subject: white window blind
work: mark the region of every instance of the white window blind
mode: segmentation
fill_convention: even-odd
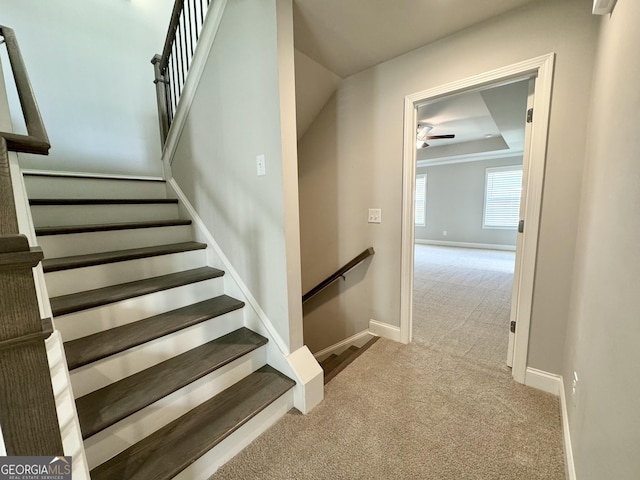
[[[425,226],[426,212],[426,190],[427,174],[418,174],[416,177],[415,202],[415,226]]]
[[[486,173],[485,203],[484,207],[483,224],[483,228],[509,229],[513,229],[517,228],[519,220],[519,213],[522,182],[522,165],[487,168]]]

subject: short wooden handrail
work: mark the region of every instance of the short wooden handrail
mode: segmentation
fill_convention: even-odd
[[[49,455],[56,456],[64,454],[46,349],[44,341],[52,332],[51,321],[41,321],[33,270],[43,257],[42,249],[31,247],[26,236],[20,235],[15,205],[9,152],[48,153],[50,145],[14,31],[6,26],[0,26],[0,33],[6,46],[27,130],[27,136],[9,132],[0,132],[0,412],[0,422],[6,453],[13,456]]]
[[[27,130],[27,135],[16,134],[11,132],[0,132],[0,136],[5,138],[8,151],[33,153],[38,154],[49,154],[50,144],[27,72],[19,46],[13,29],[0,25],[0,34],[4,39],[16,86]]]
[[[343,276],[352,269],[361,263],[367,258],[375,254],[373,247],[369,247],[361,253],[348,262],[342,267],[315,286],[302,296],[302,303],[304,303],[324,289]]]

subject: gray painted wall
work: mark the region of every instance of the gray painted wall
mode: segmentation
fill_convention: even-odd
[[[550,118],[550,125],[531,328],[529,366],[555,373],[561,373],[571,284],[587,120],[594,49],[597,41],[598,19],[591,14],[591,2],[587,0],[538,1],[450,36],[345,79],[299,143],[302,279],[304,290],[308,289],[341,264],[368,246],[376,249],[365,276],[348,276],[348,281],[336,287],[349,292],[339,296],[328,292],[323,301],[305,315],[305,340],[313,351],[324,348],[368,327],[370,318],[398,327],[400,323],[401,228],[403,128],[404,96],[552,52],[557,53]],[[367,208],[382,208],[382,224],[367,224]]]
[[[417,168],[417,174],[427,173],[427,200],[426,223],[425,227],[415,226],[415,240],[427,240],[472,243],[516,247],[516,230],[496,229],[486,229],[482,227],[483,219],[486,168],[522,164],[522,157],[494,159]],[[446,237],[442,231],[447,231]]]
[[[291,0],[235,0],[228,3],[184,127],[171,167],[173,176],[283,340],[293,350],[302,346],[302,322],[297,197],[297,166],[295,128],[295,103],[283,104],[281,87],[287,86],[290,94],[294,82],[292,16]],[[266,156],[266,176],[256,176],[256,156],[262,154]]]
[[[640,109],[640,57],[637,50],[640,40],[638,21],[640,17],[640,3],[635,0],[618,0],[612,15],[602,17],[600,41],[595,69],[591,106],[590,131],[587,137],[587,156],[573,278],[573,290],[563,373],[577,476],[581,480],[596,480],[605,479],[630,480],[640,478],[640,376],[638,372],[640,365],[640,305],[638,301],[640,290],[640,145],[637,129],[638,113]],[[571,396],[572,375],[575,370],[578,374],[577,396]]]
[[[162,176],[162,169],[157,110],[151,57],[162,50],[173,4],[172,0],[145,2],[86,0],[0,0],[1,22],[15,30],[52,146],[49,156],[19,155],[22,168],[50,170]],[[11,98],[12,117],[15,129],[25,129],[16,95]]]

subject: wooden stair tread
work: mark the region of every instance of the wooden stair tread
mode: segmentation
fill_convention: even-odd
[[[114,328],[64,343],[64,348],[69,369],[73,369],[131,348],[221,315],[243,307],[245,303],[226,295],[223,295],[210,299]]]
[[[172,478],[247,422],[274,401],[294,386],[295,382],[269,366],[266,365],[213,398],[202,404],[106,462],[90,471],[92,480],[111,480],[116,479],[139,480],[163,480]]]
[[[50,301],[53,315],[58,316],[131,298],[222,276],[225,272],[211,267],[202,267],[194,269],[176,273],[95,289],[51,298]]]
[[[326,365],[328,365],[333,359],[337,358],[337,355],[336,354],[332,354],[327,357],[321,362],[320,363],[321,368],[326,372]]]
[[[116,382],[76,399],[76,405],[83,438],[90,436],[221,367],[267,343],[266,338],[244,327],[243,327],[235,331]]]
[[[355,360],[374,344],[379,338],[377,336],[370,339],[366,344],[359,348],[354,346],[349,347],[349,349],[345,350],[340,356],[336,357],[335,362],[328,366],[330,368],[323,368],[325,372],[324,379],[324,383],[326,384]]]
[[[41,262],[45,273],[64,270],[125,261],[137,259],[190,251],[206,248],[206,244],[197,242],[183,242],[179,243],[122,250],[81,255],[46,259]]]
[[[35,230],[37,236],[58,235],[94,232],[133,229],[149,228],[175,226],[190,225],[192,220],[178,219],[171,220],[158,220],[138,222],[128,222],[104,224],[77,225],[59,226],[51,226],[37,227]]]
[[[179,199],[171,198],[90,198],[30,198],[28,203],[32,206],[52,206],[57,205],[61,206],[88,205],[124,205],[147,204],[177,204]]]
[[[324,367],[325,372],[325,376],[327,375],[334,369],[348,358],[355,352],[358,350],[358,347],[352,345],[346,349],[326,364],[325,369]]]

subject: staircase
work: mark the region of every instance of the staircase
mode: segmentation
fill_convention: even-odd
[[[43,268],[55,325],[62,337],[92,480],[135,479],[206,478],[237,448],[231,444],[247,442],[241,432],[264,429],[268,411],[286,411],[293,406],[293,381],[266,364],[266,338],[244,327],[243,302],[225,294],[224,272],[209,265],[206,245],[195,241],[190,220],[181,218],[177,199],[169,198],[163,181],[24,174],[38,242],[44,252]]]
[[[324,372],[324,384],[326,384],[342,371],[377,341],[380,338],[376,336],[360,347],[353,345],[350,346],[338,354],[333,353],[329,355],[320,362],[320,365]]]

